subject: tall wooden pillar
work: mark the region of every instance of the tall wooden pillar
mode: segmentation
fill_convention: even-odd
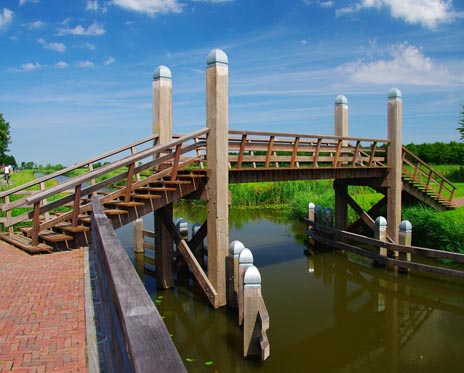
[[[226,304],[226,258],[228,254],[228,231],[229,227],[228,220],[228,58],[222,50],[214,49],[208,54],[207,61],[206,84],[206,123],[209,130],[207,141],[207,174],[208,178],[207,189],[208,198],[207,205],[208,277],[218,293],[218,307]]]
[[[348,137],[348,102],[345,96],[340,95],[335,98],[334,113],[334,128],[335,136]],[[344,230],[347,226],[348,206],[346,201],[341,192],[348,193],[348,186],[334,182],[335,195],[335,228]],[[344,141],[344,146],[347,146],[347,141]]]
[[[388,98],[388,138],[390,142],[388,149],[388,165],[391,167],[388,176],[387,207],[387,215],[388,225],[387,234],[396,244],[398,241],[398,228],[401,221],[401,210],[402,202],[401,198],[402,188],[402,97],[401,93],[398,89],[394,88],[389,91]]]
[[[171,71],[165,66],[160,66],[154,70],[152,86],[153,102],[153,134],[159,134],[158,144],[164,145],[172,140],[172,78]],[[165,289],[174,286],[174,278],[173,263],[174,255],[173,248],[174,242],[172,237],[169,232],[163,224],[159,212],[154,211],[155,228],[155,261],[156,269],[155,274],[157,287]],[[173,205],[170,204],[162,208],[167,216],[173,219]]]

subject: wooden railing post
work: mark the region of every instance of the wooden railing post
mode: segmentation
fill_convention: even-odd
[[[238,269],[239,271],[239,256],[241,251],[245,248],[242,242],[236,240],[231,242],[229,246],[229,254],[226,259],[227,281],[227,302],[229,306],[235,309],[238,309],[238,298],[239,276]]]
[[[389,224],[388,231],[388,235],[395,243],[398,242],[398,229],[401,219],[401,211],[402,201],[401,197],[402,189],[402,96],[400,90],[394,88],[389,91],[388,98],[388,138],[390,142],[388,149],[388,165],[391,167],[388,174],[387,207],[387,217]]]
[[[222,50],[214,49],[208,54],[207,61],[206,84],[206,123],[210,131],[207,138],[207,173],[208,177],[207,190],[208,199],[207,206],[208,213],[207,217],[208,259],[208,276],[218,295],[218,306],[224,306],[226,302],[226,273],[225,264],[229,246],[228,231],[228,110],[228,58]]]
[[[404,220],[400,223],[399,228],[399,242],[397,242],[401,245],[407,246],[411,246],[412,240],[412,226],[411,222],[407,220]],[[402,260],[409,262],[411,261],[411,253],[404,252],[400,252],[399,255],[399,259]],[[408,268],[401,268],[401,272],[408,272]]]

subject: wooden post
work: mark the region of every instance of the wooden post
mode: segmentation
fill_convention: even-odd
[[[234,309],[238,309],[238,290],[239,276],[238,272],[239,262],[239,255],[241,251],[245,248],[242,242],[235,240],[230,243],[229,248],[229,254],[226,259],[227,283],[227,304]]]
[[[308,220],[311,221],[315,222],[315,207],[316,207],[314,203],[310,202],[308,205]],[[313,226],[310,226],[310,230],[312,227]]]
[[[399,228],[399,238],[398,242],[400,245],[411,246],[412,240],[412,225],[408,220],[404,220],[400,223]],[[402,260],[410,262],[411,260],[411,253],[401,252],[400,251],[399,258],[401,260]],[[410,270],[406,268],[401,268],[400,271],[402,272],[406,272],[406,273]]]
[[[334,113],[334,122],[335,136],[348,137],[348,102],[346,97],[342,95],[338,95],[335,100]],[[347,146],[348,142],[347,140],[343,140],[343,146]]]
[[[380,216],[375,221],[375,227],[374,238],[381,241],[387,241],[387,221],[384,217]],[[379,254],[386,257],[387,255],[387,249],[385,248],[380,248],[379,250]]]
[[[171,203],[158,210],[155,214],[155,274],[157,287],[164,289],[166,289],[174,286],[174,270],[173,266],[174,260],[174,252],[173,248],[174,242],[169,230],[164,224],[160,215],[164,212],[172,221],[173,215],[173,204]]]
[[[324,225],[328,227],[333,227],[333,218],[332,209],[328,207],[324,209]]]
[[[269,316],[263,302],[261,291],[261,277],[259,271],[255,266],[251,266],[246,271],[244,275],[244,313],[243,336],[243,352],[245,358],[251,355],[260,355],[262,360],[265,360],[270,354],[269,342],[267,338],[266,331],[269,327]]]
[[[345,184],[338,183],[334,180],[335,200],[335,205],[334,228],[341,230],[345,230],[347,226],[348,218],[348,203],[344,197],[348,192],[348,186]]]
[[[172,137],[172,78],[171,71],[165,66],[161,65],[155,69],[153,76],[152,88],[153,100],[153,134],[159,134],[158,144],[163,145],[171,141]],[[174,241],[170,233],[163,223],[159,214],[156,210],[154,213],[155,229],[155,263],[156,267],[155,272],[157,287],[165,289],[174,286],[174,277],[173,264],[174,254],[173,249]],[[172,219],[173,213],[173,205],[170,204],[162,208],[168,216]]]
[[[207,206],[208,272],[208,276],[218,295],[218,306],[226,305],[226,276],[225,263],[228,251],[229,240],[228,235],[228,114],[228,60],[226,55],[222,50],[215,49],[208,54],[207,61],[206,84],[206,122],[210,131],[207,140],[207,174],[208,178],[207,189]]]
[[[244,275],[246,270],[253,265],[253,256],[251,250],[245,248],[241,250],[239,255],[238,266],[238,321],[239,325],[242,325],[243,321],[244,304],[243,291],[243,287]]]
[[[398,229],[401,219],[401,208],[402,202],[401,198],[402,188],[402,97],[401,93],[398,89],[394,88],[389,91],[388,98],[388,138],[390,142],[388,149],[388,165],[391,167],[387,178],[388,183],[387,200],[387,218],[389,223],[389,227],[387,231],[389,237],[396,243],[398,242]],[[398,257],[398,251],[393,254]]]
[[[161,65],[155,69],[153,76],[152,88],[153,104],[152,102],[153,116],[152,120],[153,124],[153,134],[159,134],[159,144],[165,144],[171,141],[172,137],[172,77],[171,72],[168,67]]]
[[[143,226],[143,220],[139,218],[134,223],[133,235],[134,237],[134,249],[135,253],[144,253],[144,247]]]
[[[315,208],[315,222],[318,224],[323,224],[323,211],[321,206],[320,205],[316,205]]]

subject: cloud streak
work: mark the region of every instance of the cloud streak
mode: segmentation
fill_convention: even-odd
[[[458,18],[462,18],[464,15],[462,12],[456,12],[453,7],[452,0],[361,0],[354,4],[347,7],[336,9],[336,16],[342,16],[347,14],[359,12],[366,9],[380,9],[385,8],[389,9],[391,14],[394,18],[402,20],[407,23],[412,24],[417,24],[430,29],[435,29],[438,25],[451,22]]]
[[[89,36],[100,36],[106,33],[106,30],[100,25],[96,22],[95,22],[86,28],[81,25],[80,24],[72,28],[67,27],[63,28],[58,29],[58,35],[62,36],[66,35]]]
[[[149,16],[153,16],[159,13],[163,14],[172,13],[179,13],[182,11],[183,5],[176,0],[113,0],[113,4],[127,10],[149,15]]]
[[[8,24],[12,22],[14,13],[10,9],[6,8],[4,8],[0,14],[0,28],[7,26]]]

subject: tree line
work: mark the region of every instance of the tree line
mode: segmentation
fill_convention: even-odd
[[[447,143],[440,142],[417,144],[412,143],[405,146],[405,147],[426,163],[446,165],[464,165],[464,143],[451,141],[453,142]]]

